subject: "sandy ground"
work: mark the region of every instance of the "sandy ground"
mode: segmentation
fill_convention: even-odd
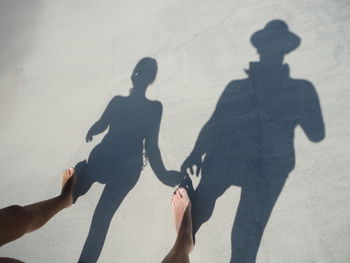
[[[298,126],[295,131],[296,167],[291,173],[269,220],[259,250],[257,263],[275,262],[292,263],[296,262],[339,263],[350,262],[349,162],[350,114],[348,107],[350,92],[348,86],[350,79],[350,2],[345,0],[296,1],[266,0],[208,1],[190,0],[115,1],[111,0],[43,1],[0,0],[0,207],[16,204],[24,205],[51,197],[60,191],[60,171],[86,158],[95,145],[103,138],[104,134],[97,135],[89,145],[85,141],[86,133],[94,122],[98,120],[109,101],[116,95],[127,95],[132,85],[130,78],[134,67],[141,58],[149,56],[157,60],[158,66],[157,78],[146,94],[148,98],[161,101],[163,108],[159,137],[159,145],[166,168],[177,171],[192,149],[201,128],[210,117],[223,90],[231,80],[245,78],[249,62],[258,60],[258,55],[249,40],[252,34],[261,29],[272,19],[283,19],[288,25],[290,30],[302,38],[300,47],[285,57],[293,78],[306,79],[314,85],[319,98],[326,130],[326,138],[318,143],[310,142]],[[135,187],[130,191],[113,218],[98,262],[160,262],[174,242],[175,234],[170,207],[170,200],[173,188],[161,184],[148,164],[143,171]],[[96,182],[87,194],[81,197],[73,207],[63,211],[38,231],[0,248],[0,255],[17,258],[27,262],[77,262],[89,230],[92,216],[104,186]],[[231,254],[231,230],[240,196],[240,187],[232,186],[218,199],[212,217],[197,233],[197,243],[190,262],[229,262]]]

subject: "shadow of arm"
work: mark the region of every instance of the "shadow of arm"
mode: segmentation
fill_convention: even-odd
[[[310,141],[314,142],[318,142],[322,141],[325,137],[325,127],[322,115],[322,113],[317,93],[315,89],[311,83],[307,82],[305,84],[303,98],[304,96],[304,100],[302,106],[302,112],[300,121],[300,125],[306,135]]]
[[[146,137],[145,144],[145,148],[148,159],[153,171],[159,180],[164,184],[173,187],[180,182],[180,173],[175,171],[167,171],[165,167],[163,162],[158,144],[159,131],[162,114],[162,106],[160,102],[154,102],[152,114],[153,115],[153,119],[148,136]]]
[[[92,141],[92,137],[101,133],[107,129],[110,123],[112,113],[112,109],[117,101],[119,97],[115,97],[110,101],[100,118],[96,123],[92,125],[88,132],[86,136],[86,140],[87,142]]]
[[[223,129],[223,125],[228,120],[231,113],[230,107],[232,96],[231,97],[234,86],[231,82],[225,89],[221,96],[211,117],[202,128],[199,134],[194,147],[191,153],[184,162],[181,167],[181,171],[184,172],[188,169],[190,169],[190,173],[193,174],[193,166],[197,166],[196,175],[198,176],[200,172],[202,165],[202,158],[209,150],[214,148],[217,143],[222,135]]]

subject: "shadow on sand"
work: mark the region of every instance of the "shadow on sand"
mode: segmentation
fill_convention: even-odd
[[[288,176],[295,166],[294,131],[297,126],[301,127],[309,139],[314,142],[320,142],[325,136],[325,130],[319,102],[316,90],[310,82],[300,79],[292,79],[289,75],[289,68],[283,61],[285,55],[298,47],[301,41],[298,36],[289,31],[287,24],[280,20],[275,20],[268,23],[265,28],[253,34],[250,41],[257,50],[260,57],[260,62],[251,62],[247,72],[248,78],[240,80],[235,80],[229,83],[223,92],[211,117],[201,130],[193,150],[182,166],[183,173],[197,165],[197,175],[201,170],[201,180],[194,194],[193,201],[193,214],[194,234],[211,216],[217,199],[232,185],[241,186],[241,196],[232,231],[231,240],[231,262],[238,263],[250,263],[255,262],[258,250],[263,233],[274,206],[282,190]]]
[[[180,172],[167,171],[164,166],[158,146],[158,135],[162,112],[162,104],[157,101],[148,100],[145,95],[147,87],[155,80],[157,71],[157,62],[151,58],[143,58],[137,64],[131,77],[133,85],[130,95],[125,97],[117,96],[112,99],[98,121],[89,130],[86,137],[87,142],[92,141],[94,135],[100,134],[108,128],[108,132],[103,139],[91,152],[87,162],[83,161],[77,164],[77,182],[74,196],[75,200],[86,193],[95,181],[106,185],[94,212],[89,232],[78,262],[96,262],[102,250],[110,223],[114,214],[130,190],[136,185],[143,167],[148,161],[159,180],[166,185],[173,186],[180,180]]]
[[[280,20],[274,20],[252,35],[251,42],[257,50],[260,57],[259,62],[251,62],[245,79],[232,81],[228,84],[220,98],[213,114],[201,130],[193,150],[181,167],[182,174],[196,166],[197,174],[201,173],[201,180],[196,190],[191,192],[194,234],[211,216],[217,199],[232,185],[241,186],[241,196],[231,235],[231,263],[250,263],[255,262],[263,233],[275,204],[281,192],[289,174],[295,168],[294,130],[299,125],[311,141],[318,142],[325,138],[325,130],[321,110],[316,90],[310,82],[300,79],[292,79],[289,75],[289,65],[283,64],[284,56],[297,48],[300,44],[300,38],[289,30],[287,24]],[[161,102],[147,100],[145,96],[146,89],[154,81],[157,70],[156,60],[144,57],[136,66],[132,75],[133,89],[128,97],[116,96],[109,104],[99,120],[92,126],[87,135],[86,140],[91,141],[93,136],[109,128],[107,135],[91,152],[87,163],[83,161],[77,165],[78,180],[75,194],[76,198],[86,193],[94,182],[104,183],[105,187],[94,213],[89,233],[80,257],[80,262],[96,262],[102,250],[111,219],[128,192],[134,187],[147,160],[149,161],[157,177],[166,185],[173,186],[181,181],[190,188],[192,184],[187,176],[184,181],[179,172],[167,171],[163,164],[158,146],[158,136],[162,110]]]

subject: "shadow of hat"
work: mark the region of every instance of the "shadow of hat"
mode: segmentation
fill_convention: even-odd
[[[258,31],[253,34],[250,40],[253,46],[260,52],[269,51],[280,52],[286,54],[297,48],[301,42],[300,38],[295,34],[289,31],[288,26],[284,21],[280,20],[271,20],[263,29]]]

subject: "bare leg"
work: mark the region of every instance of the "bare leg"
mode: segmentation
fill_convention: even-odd
[[[168,254],[161,263],[185,263],[189,262],[189,254],[192,250],[194,245],[193,242],[192,224],[191,207],[191,203],[186,191],[183,187],[175,191],[172,202],[172,206],[175,220],[175,225],[177,233],[177,237],[175,243],[173,247]]]
[[[73,199],[72,194],[75,182],[74,168],[71,168],[64,171],[62,175],[63,179],[62,187],[62,191],[60,195],[54,198],[26,206],[22,206],[14,205],[0,210],[0,246],[1,246],[41,227],[56,214],[64,208],[69,207],[72,203]]]
[[[0,263],[25,263],[22,261],[10,258],[2,258],[4,257],[0,258]]]

